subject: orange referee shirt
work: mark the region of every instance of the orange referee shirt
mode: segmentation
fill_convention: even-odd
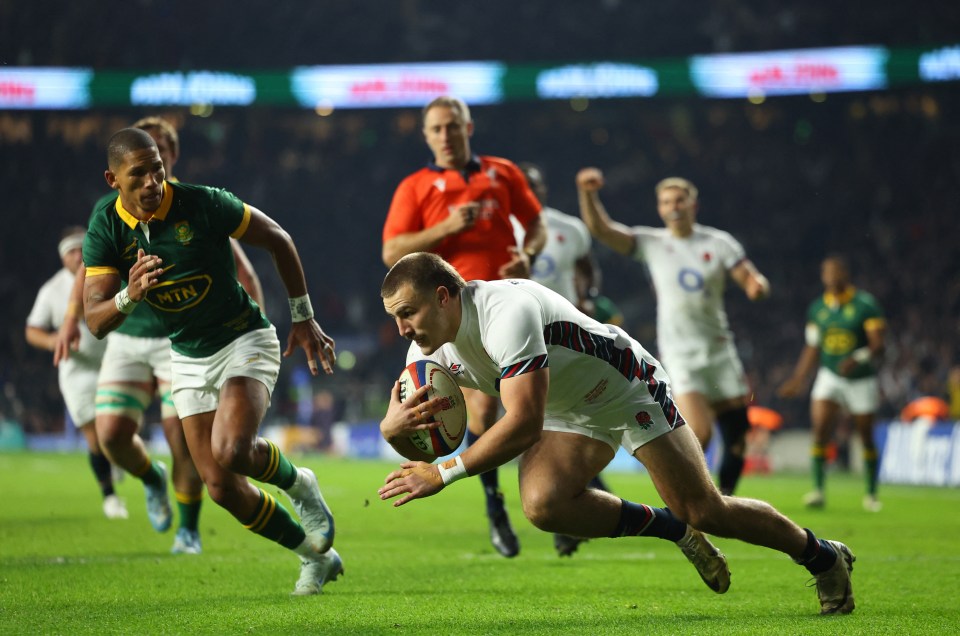
[[[480,214],[473,227],[442,241],[433,251],[446,260],[467,280],[494,280],[499,278],[498,269],[512,258],[509,249],[517,245],[509,215],[514,215],[525,228],[539,215],[542,206],[530,189],[523,174],[515,164],[503,158],[474,155],[463,171],[441,168],[432,163],[404,179],[395,192],[383,229],[383,242],[401,234],[421,231],[439,223],[447,217],[451,208],[464,203],[477,202],[481,207]]]

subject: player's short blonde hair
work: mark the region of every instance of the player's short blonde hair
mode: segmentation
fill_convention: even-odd
[[[460,117],[464,125],[472,122],[469,108],[464,101],[456,97],[450,96],[442,96],[434,99],[425,106],[422,111],[422,118],[425,122],[428,111],[436,107],[446,107],[456,112]]]
[[[160,117],[154,116],[147,116],[133,123],[132,127],[147,131],[156,130],[167,140],[174,155],[179,157],[179,137],[175,127],[168,121]]]
[[[692,201],[698,200],[698,190],[694,184],[685,178],[679,177],[669,177],[660,181],[655,187],[655,192],[658,196],[664,190],[670,188],[677,188],[686,192]]]

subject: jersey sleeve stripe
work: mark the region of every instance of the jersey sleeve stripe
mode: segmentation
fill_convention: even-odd
[[[107,266],[100,266],[96,267],[87,267],[85,271],[85,277],[91,277],[112,274],[119,274],[119,272],[116,268]]]
[[[528,372],[546,368],[548,367],[548,358],[546,354],[542,354],[533,358],[519,362],[513,365],[501,368],[500,378],[504,379],[521,375]]]
[[[244,203],[243,213],[243,217],[240,224],[234,232],[230,236],[235,239],[240,239],[245,233],[249,225],[252,214],[249,206]]]

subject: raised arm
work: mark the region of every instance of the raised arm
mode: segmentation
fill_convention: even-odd
[[[601,242],[619,253],[626,255],[632,254],[635,249],[635,237],[628,227],[611,219],[599,198],[599,190],[603,187],[604,183],[602,172],[598,168],[589,167],[579,170],[576,179],[581,216],[593,236]]]
[[[750,300],[759,300],[769,296],[770,290],[770,285],[768,279],[756,269],[753,263],[750,260],[746,259],[736,265],[730,272],[731,277],[744,291],[747,296]]]

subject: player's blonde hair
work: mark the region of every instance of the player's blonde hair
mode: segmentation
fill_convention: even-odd
[[[422,118],[425,122],[428,111],[436,107],[446,107],[456,112],[460,117],[464,125],[472,122],[469,108],[464,101],[456,97],[450,96],[441,96],[434,99],[425,106],[422,111]]]
[[[179,137],[176,128],[168,121],[160,117],[154,116],[150,116],[139,119],[131,126],[146,131],[157,130],[168,142],[175,157],[179,157]]]
[[[698,200],[698,190],[692,182],[682,177],[669,177],[660,181],[655,187],[655,192],[658,196],[664,190],[670,188],[677,188],[686,192],[692,201]]]

